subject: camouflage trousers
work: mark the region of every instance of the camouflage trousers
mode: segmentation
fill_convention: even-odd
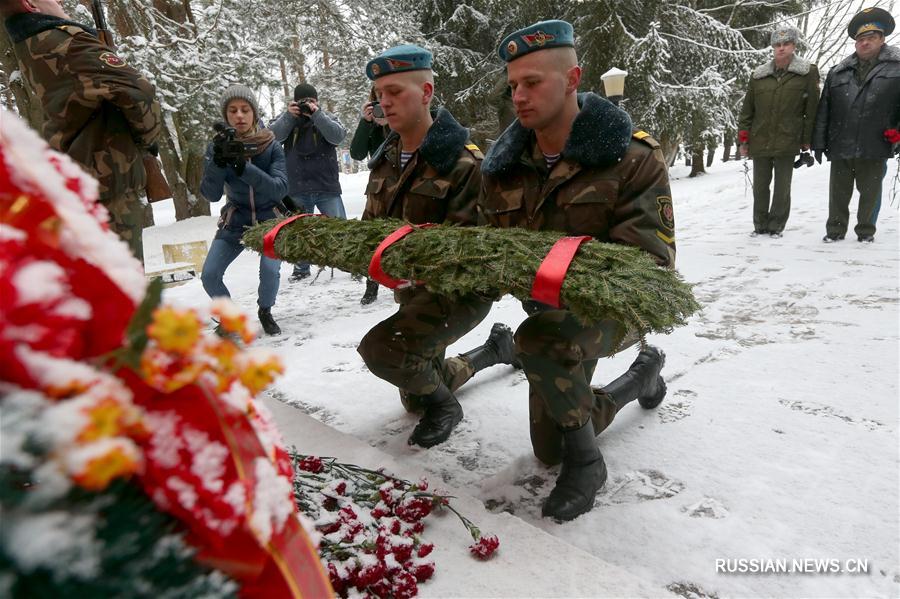
[[[442,381],[452,390],[456,390],[475,373],[467,360],[460,358],[445,359],[446,348],[477,326],[489,313],[492,301],[474,295],[456,299],[430,293],[423,288],[408,288],[395,291],[395,300],[399,305],[398,312],[373,327],[363,338],[357,349],[370,371],[375,375],[398,387],[402,394],[425,395],[433,392]],[[416,407],[403,402],[409,410]]]
[[[139,194],[135,192],[126,192],[104,203],[109,213],[109,226],[128,246],[134,256],[143,263],[143,248],[142,235],[144,214],[143,209],[143,203]]]
[[[515,334],[516,350],[529,383],[529,417],[532,446],[535,456],[546,464],[558,464],[562,458],[562,429],[581,426],[590,418],[596,435],[607,428],[615,417],[617,406],[610,397],[599,388],[592,388],[590,384],[598,359],[612,355],[616,350],[636,344],[639,339],[635,334],[626,332],[620,322],[604,320],[590,326],[585,326],[567,310],[550,309],[533,313],[521,324]]]

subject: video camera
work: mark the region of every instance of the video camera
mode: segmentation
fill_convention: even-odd
[[[258,144],[254,143],[245,143],[236,139],[236,130],[223,122],[216,122],[212,128],[217,132],[213,140],[214,148],[215,153],[221,156],[227,161],[232,161],[240,159],[244,159],[257,153],[258,149]]]

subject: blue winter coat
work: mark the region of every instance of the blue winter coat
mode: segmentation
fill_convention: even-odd
[[[232,166],[220,167],[213,162],[213,146],[210,142],[205,155],[203,176],[200,188],[202,196],[211,202],[218,202],[224,193],[228,201],[221,211],[216,239],[222,239],[239,244],[245,228],[255,223],[283,216],[285,211],[282,201],[287,192],[287,179],[284,153],[280,144],[274,141],[261,153],[253,157],[239,178]]]

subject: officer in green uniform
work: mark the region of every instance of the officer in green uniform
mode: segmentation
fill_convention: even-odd
[[[100,200],[109,211],[110,226],[130,247],[133,254],[142,261],[143,204],[141,198],[146,183],[146,174],[142,160],[145,149],[156,141],[161,129],[160,108],[152,85],[111,49],[100,42],[92,28],[71,21],[56,0],[0,0],[0,9],[25,79],[32,92],[40,101],[46,117],[42,134],[51,147],[67,154],[98,180]]]
[[[844,239],[849,225],[849,206],[855,184],[859,194],[855,233],[859,242],[870,243],[874,241],[887,160],[900,150],[900,48],[885,44],[885,38],[895,30],[895,20],[882,8],[868,8],[855,15],[848,25],[848,35],[855,40],[855,52],[830,70],[825,82],[817,111],[812,144],[818,161],[826,154],[830,163],[829,212],[824,243],[838,242]]]
[[[644,132],[633,132],[631,120],[625,112],[593,93],[577,94],[582,71],[577,63],[572,25],[556,20],[537,23],[506,36],[498,51],[507,64],[507,74],[517,118],[491,148],[482,165],[484,191],[478,205],[481,218],[492,226],[558,231],[573,235],[589,235],[599,240],[643,247],[663,267],[673,267],[675,255],[674,221],[666,165],[658,144]],[[524,306],[529,315],[516,332],[516,353],[529,380],[532,445],[536,456],[547,464],[563,463],[560,475],[542,510],[544,516],[568,521],[589,510],[608,473],[595,439],[625,404],[637,398],[644,408],[654,408],[667,392],[660,374],[665,355],[654,347],[646,346],[626,373],[602,389],[593,389],[590,383],[597,360],[638,341],[636,334],[609,319],[584,326],[569,311],[530,301]]]
[[[774,238],[780,238],[789,217],[791,202],[791,184],[795,154],[809,150],[819,93],[819,73],[816,65],[795,55],[796,45],[801,37],[799,31],[792,27],[783,27],[772,32],[771,42],[774,58],[754,70],[743,103],[739,123],[739,139],[742,156],[750,155],[753,160],[754,230],[751,236],[768,235]],[[774,192],[769,195],[774,171]]]
[[[392,132],[369,162],[370,173],[363,219],[391,217],[413,224],[450,223],[467,226],[476,224],[476,201],[481,185],[480,163],[484,156],[469,138],[469,134],[446,109],[430,110],[434,89],[431,52],[417,46],[405,45],[391,48],[369,62],[366,70]],[[423,408],[423,415],[408,441],[425,448],[444,442],[464,415],[453,391],[479,370],[499,362],[513,363],[512,331],[503,325],[495,325],[486,344],[457,358],[444,359],[445,349],[475,327],[488,314],[493,298],[470,296],[453,298],[437,295],[413,284],[395,288],[395,301],[400,305],[397,313],[372,328],[363,338],[358,349],[370,372],[398,387],[407,409]]]

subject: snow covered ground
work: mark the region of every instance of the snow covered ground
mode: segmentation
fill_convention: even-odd
[[[395,310],[391,295],[383,289],[376,303],[362,308],[357,302],[365,287],[344,273],[324,271],[313,282],[287,283],[290,265],[283,265],[281,291],[273,312],[285,334],[259,341],[281,353],[288,367],[271,395],[448,486],[463,489],[496,512],[506,511],[571,545],[636,575],[666,596],[667,590],[686,597],[767,596],[851,597],[900,595],[900,452],[898,402],[900,311],[898,307],[898,206],[889,204],[890,184],[898,165],[890,164],[875,244],[859,244],[851,230],[845,242],[828,245],[821,243],[827,211],[828,170],[821,166],[795,171],[792,214],[783,239],[751,238],[751,197],[741,163],[716,163],[708,175],[688,180],[683,166],[672,170],[678,241],[678,269],[694,287],[704,311],[670,336],[649,339],[667,352],[668,397],[655,412],[628,406],[599,440],[611,475],[592,512],[563,526],[540,518],[540,503],[554,483],[557,470],[545,468],[531,455],[527,421],[527,384],[523,374],[501,365],[481,373],[458,393],[467,416],[447,443],[427,451],[405,444],[417,418],[405,413],[392,387],[368,373],[355,349],[364,332]],[[162,263],[160,244],[213,238],[214,216],[175,223],[171,201],[154,205],[158,225],[144,232],[148,267]],[[255,315],[258,256],[246,251],[231,267],[225,278],[236,302]],[[524,317],[517,301],[508,297],[497,303],[488,318],[450,351],[464,351],[481,343],[496,320],[515,327]],[[341,178],[349,216],[361,215],[366,173]],[[165,291],[167,300],[183,305],[206,305],[207,299],[198,279]],[[594,384],[604,384],[626,369],[635,355],[627,351],[598,365]],[[717,571],[717,562],[726,570],[783,569],[788,572],[745,573]],[[543,572],[520,572],[523,577],[553,577],[552,563]],[[858,560],[867,566],[867,573],[852,573]]]

